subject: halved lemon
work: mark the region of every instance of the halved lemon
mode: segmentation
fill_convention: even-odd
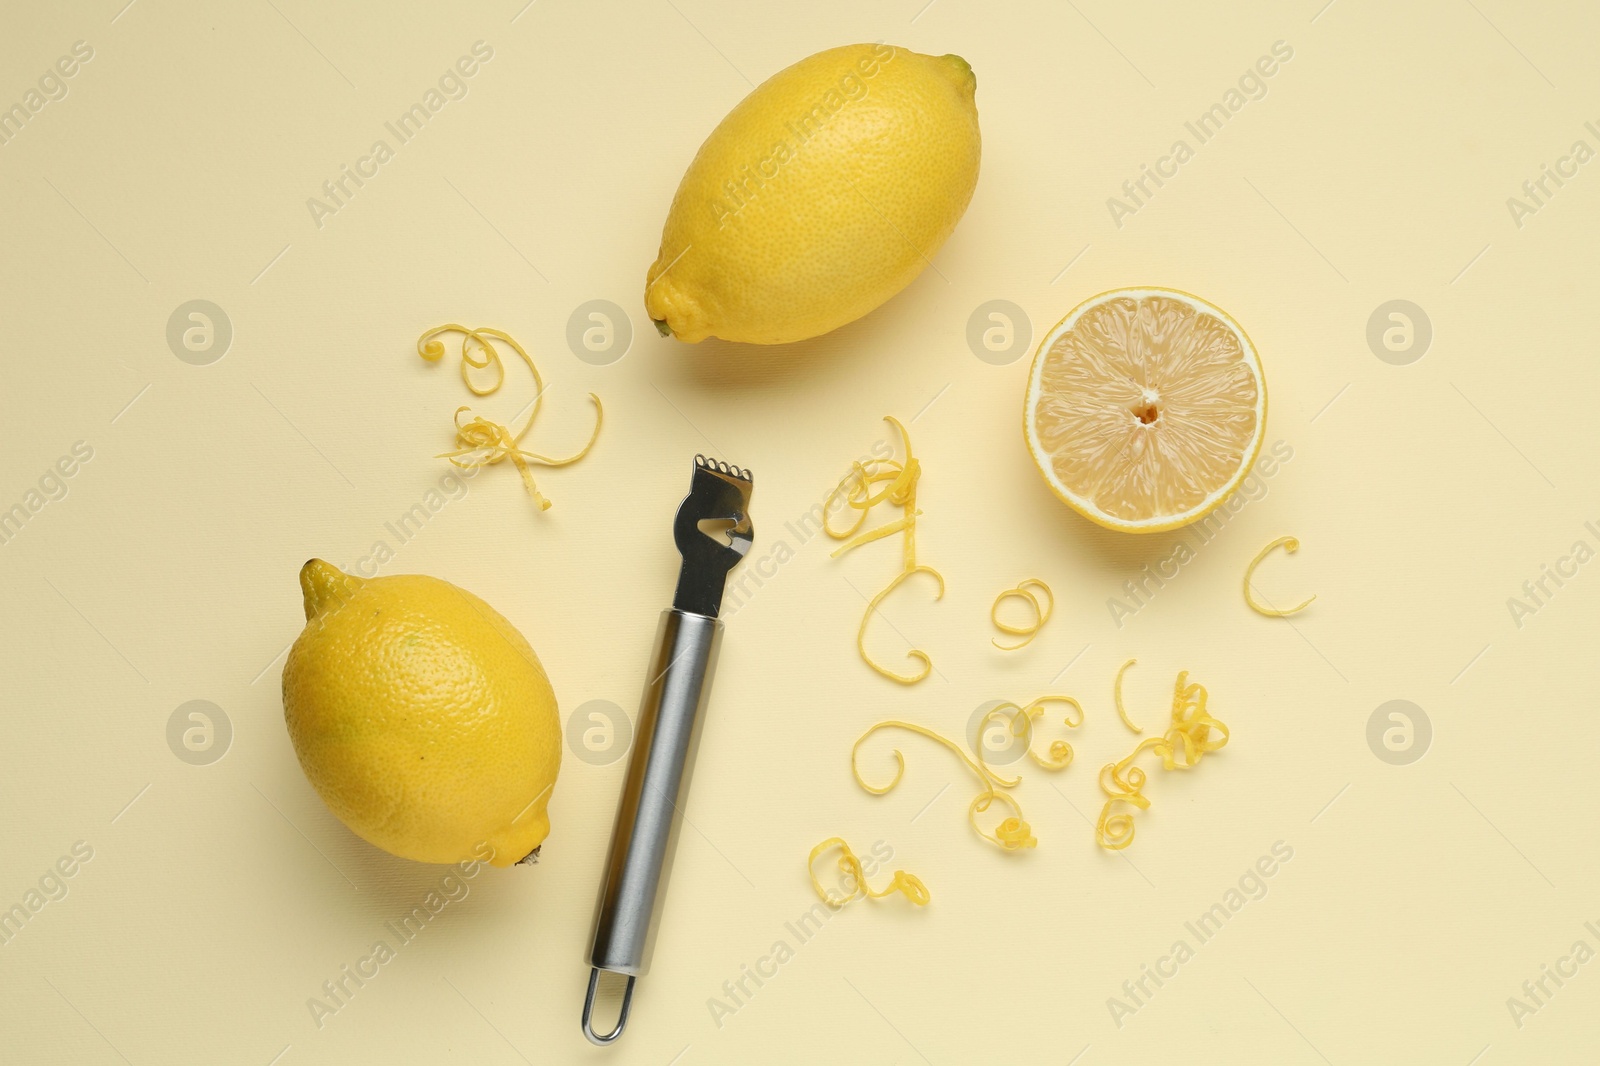
[[[1119,289],[1094,296],[1074,309],[1043,338],[1033,362],[1025,401],[1024,434],[1033,459],[1052,490],[1079,513],[1105,527],[1126,532],[1157,532],[1194,522],[1212,511],[1235,489],[1254,462],[1263,440],[1267,405],[1266,388],[1257,352],[1242,328],[1222,310],[1190,294],[1162,287]]]

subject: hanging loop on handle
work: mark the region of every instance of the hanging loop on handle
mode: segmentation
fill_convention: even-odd
[[[598,982],[601,970],[597,967],[592,969],[585,998],[582,1016],[582,1030],[588,1040],[598,1046],[607,1046],[620,1037],[628,1020],[636,976],[628,975],[618,1018],[613,1029],[607,1034],[597,1034],[592,1027],[592,1014]]]

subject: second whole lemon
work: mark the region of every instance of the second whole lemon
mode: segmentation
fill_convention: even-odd
[[[314,558],[300,572],[307,624],[290,651],[283,675],[283,701],[288,732],[307,778],[334,814],[359,836],[394,855],[434,864],[485,860],[496,866],[512,866],[536,850],[550,831],[547,808],[560,764],[561,731],[554,691],[532,647],[508,621],[481,599],[447,582],[418,574],[361,579]]]
[[[970,201],[979,174],[980,142],[973,69],[958,55],[928,56],[882,43],[832,48],[804,59],[762,83],[728,114],[704,142],[680,183],[664,227],[659,255],[647,274],[646,308],[658,328],[690,343],[713,337],[769,345],[819,336],[871,312],[914,280],[950,235]]]

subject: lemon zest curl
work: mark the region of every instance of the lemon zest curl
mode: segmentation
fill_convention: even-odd
[[[1246,568],[1242,584],[1244,597],[1248,606],[1258,613],[1268,617],[1286,617],[1304,610],[1317,598],[1314,594],[1296,606],[1285,609],[1277,609],[1258,601],[1254,592],[1252,581],[1255,570],[1274,549],[1282,546],[1287,554],[1294,554],[1299,550],[1300,544],[1299,540],[1292,536],[1284,536],[1270,543],[1260,550]]]
[[[603,422],[604,410],[596,393],[588,394],[596,409],[596,422],[588,440],[578,452],[568,457],[553,457],[521,448],[521,443],[538,415],[546,388],[543,378],[530,354],[510,335],[494,328],[470,328],[452,322],[426,331],[417,341],[418,354],[426,361],[439,362],[447,351],[440,337],[450,333],[462,334],[460,376],[467,389],[478,397],[496,393],[504,383],[505,371],[502,358],[493,341],[500,341],[512,349],[530,369],[536,389],[525,423],[514,433],[509,427],[478,415],[463,422],[463,414],[470,413],[470,406],[458,407],[454,415],[457,449],[439,454],[459,469],[477,469],[509,460],[518,471],[525,488],[542,511],[552,505],[536,486],[529,465],[552,467],[570,465],[585,457],[596,443]],[[493,370],[493,384],[480,385],[473,380],[472,370]]]
[[[1074,697],[1059,695],[1039,696],[1024,707],[1009,701],[999,703],[987,711],[979,723],[980,730],[998,715],[1009,719],[1009,728],[1013,737],[1027,737],[1027,755],[1037,766],[1050,771],[1064,770],[1072,763],[1075,753],[1070,743],[1060,738],[1051,742],[1046,754],[1042,755],[1033,746],[1033,721],[1043,715],[1045,706],[1051,703],[1062,703],[1078,710],[1076,721],[1070,714],[1062,719],[1067,728],[1076,728],[1082,725],[1085,711]],[[1005,787],[1011,787],[1020,782],[1018,778],[1009,782],[999,781]],[[980,764],[983,762],[981,741],[977,746]]]
[[[1125,672],[1136,663],[1136,659],[1130,658],[1119,669],[1114,684],[1114,698],[1115,708],[1124,725],[1132,732],[1136,734],[1142,734],[1143,730],[1129,719],[1122,698],[1122,683]]]
[[[944,577],[937,571],[925,565],[902,571],[871,599],[858,628],[857,646],[863,659],[877,672],[890,679],[905,685],[912,685],[926,678],[933,671],[932,661],[926,652],[915,648],[908,650],[907,656],[922,663],[920,671],[914,674],[900,674],[872,660],[866,651],[865,642],[867,625],[884,599],[908,578],[917,573],[928,573],[938,581],[938,590],[934,597],[935,601],[941,599],[945,591]]]
[[[916,490],[922,467],[914,455],[908,431],[894,416],[884,416],[900,435],[905,451],[904,460],[876,459],[856,462],[823,500],[823,528],[830,538],[845,542],[831,554],[835,558],[857,547],[903,533],[901,571],[869,601],[857,633],[857,649],[866,665],[886,678],[907,686],[923,681],[934,669],[928,653],[914,647],[907,654],[922,665],[919,671],[909,674],[899,673],[875,661],[867,651],[865,637],[868,622],[886,597],[910,576],[918,572],[931,574],[939,583],[935,600],[943,597],[946,585],[940,572],[917,562],[915,534],[917,518],[923,513],[916,507]],[[869,511],[882,502],[902,509],[902,516],[862,532]],[[844,510],[856,512],[853,520],[843,528],[835,528],[831,516],[842,505]]]
[[[1040,579],[1030,578],[999,593],[991,608],[991,622],[1003,633],[1021,638],[1019,642],[1011,645],[1001,644],[998,639],[991,639],[994,645],[1004,651],[1016,651],[1028,646],[1050,618],[1054,607],[1053,593],[1048,585]],[[1031,606],[1034,621],[1030,624],[1020,626],[1002,620],[999,616],[1000,604],[1011,598],[1022,600]],[[1038,594],[1034,592],[1035,587],[1043,592],[1044,600],[1042,604]]]
[[[860,749],[865,741],[880,730],[891,728],[903,729],[935,741],[954,753],[979,780],[983,787],[968,805],[968,820],[974,831],[985,840],[1004,851],[1013,851],[1035,847],[1037,843],[1018,803],[1008,794],[996,789],[1013,787],[1018,779],[1006,780],[982,762],[981,754],[976,760],[955,742],[921,725],[898,720],[886,720],[875,724],[863,733],[851,748],[851,769],[857,784],[866,791],[875,795],[883,795],[894,789],[903,777],[906,762],[899,749],[890,749],[896,763],[895,773],[886,785],[872,786],[862,775],[858,765]],[[976,816],[986,812],[997,802],[1011,812],[991,831],[985,831]]]
[[[1177,674],[1169,727],[1162,736],[1143,739],[1128,756],[1104,766],[1099,774],[1099,786],[1107,797],[1096,825],[1096,840],[1104,849],[1121,850],[1131,844],[1134,837],[1134,810],[1148,810],[1151,802],[1143,793],[1148,773],[1134,762],[1148,750],[1159,756],[1166,770],[1188,770],[1198,765],[1204,755],[1222,748],[1229,740],[1229,728],[1207,710],[1208,693],[1202,685],[1188,683],[1188,672]]]
[[[889,883],[880,890],[873,890],[869,884],[860,860],[842,837],[832,837],[816,845],[811,851],[807,861],[808,871],[814,891],[823,902],[833,907],[841,907],[857,898],[881,899],[897,893],[902,894],[915,906],[924,906],[931,900],[931,894],[919,878],[903,870],[895,871]],[[818,857],[834,847],[839,850],[838,868],[849,888],[849,894],[842,897],[834,895],[821,882],[816,873],[816,864]]]

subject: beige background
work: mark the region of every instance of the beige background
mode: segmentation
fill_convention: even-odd
[[[5,1062],[164,1063],[869,1062],[1546,1063],[1592,1061],[1600,967],[1586,966],[1518,1029],[1505,1002],[1600,920],[1592,628],[1600,576],[1585,568],[1518,629],[1506,603],[1598,520],[1592,316],[1600,173],[1592,163],[1518,229],[1505,202],[1600,120],[1593,7],[1484,1],[997,5],[955,0],[756,6],[719,0],[585,4],[484,0],[400,16],[385,4],[105,2],[9,8],[0,37],[0,103],[10,105],[80,39],[95,55],[0,154],[0,319],[5,331],[0,505],[10,507],[81,439],[95,455],[0,553],[5,721],[0,903],[18,902],[77,840],[94,856],[0,953]],[[539,478],[555,508],[535,513],[509,467],[487,471],[400,550],[384,572],[430,572],[481,594],[519,625],[542,656],[567,712],[598,698],[633,709],[658,610],[669,601],[677,561],[668,530],[694,451],[710,451],[756,470],[758,554],[785,540],[797,553],[731,621],[659,949],[622,1043],[591,1049],[577,1031],[595,886],[624,764],[565,763],[541,866],[485,873],[319,1030],[305,1002],[437,885],[444,872],[379,854],[333,820],[301,776],[281,723],[280,655],[302,625],[295,570],[312,554],[350,565],[438,480],[460,382],[413,354],[421,329],[445,320],[499,326],[528,342],[553,386],[533,441],[559,451],[586,433],[596,390],[609,418],[590,460]],[[875,39],[968,58],[977,73],[986,158],[971,209],[930,270],[886,308],[833,335],[776,352],[658,340],[639,297],[674,185],[700,140],[754,82],[825,46]],[[1270,442],[1294,449],[1267,491],[1121,629],[1105,604],[1141,566],[1169,556],[1182,533],[1137,540],[1092,529],[1048,494],[1016,430],[1027,358],[996,367],[968,349],[968,316],[992,298],[1022,306],[1036,337],[1086,295],[1126,284],[1170,284],[1222,304],[1253,334],[1270,376]],[[1028,773],[1016,794],[1040,838],[1034,853],[1001,855],[964,826],[970,782],[947,751],[908,742],[905,783],[880,799],[851,783],[848,747],[870,722],[897,715],[957,733],[982,701],[1073,693],[1090,709],[1072,769]],[[840,562],[784,529],[878,438],[887,412],[910,420],[923,463],[921,555],[949,578],[943,602],[907,587],[872,632],[883,656],[926,647],[939,674],[910,690],[871,675],[851,647],[864,598],[893,575],[897,549],[879,544]],[[1094,847],[1095,769],[1131,746],[1110,708],[1110,678],[1130,655],[1129,705],[1156,721],[1179,668],[1206,684],[1234,742],[1190,776],[1152,778],[1153,805],[1124,860]],[[812,903],[802,858],[832,834],[885,843],[934,893],[925,912],[893,902],[847,908],[719,1029],[706,1004]],[[1119,230],[1105,204],[1280,39],[1295,50],[1267,87]],[[305,204],[480,39],[494,54],[450,104],[319,230]],[[1295,852],[1254,901],[1119,1029],[1106,1005],[1279,840]],[[1060,611],[1031,649],[1006,657],[989,645],[991,597],[1027,575],[1052,583]],[[592,298],[625,307],[635,336],[621,362],[590,366],[566,347],[567,317]],[[1421,361],[1389,366],[1367,348],[1367,317],[1392,298],[1420,304],[1435,333]],[[235,336],[220,362],[190,366],[167,348],[167,317],[192,298],[223,307]],[[1368,750],[1367,719],[1392,698],[1422,707],[1435,733],[1424,759],[1394,767]],[[167,747],[167,719],[189,699],[213,700],[233,725],[225,758],[190,766]],[[1291,625],[1246,610],[1238,579],[1258,546],[1292,532],[1305,547],[1261,572],[1269,597],[1319,596]],[[516,368],[487,411],[509,417],[530,395]]]

